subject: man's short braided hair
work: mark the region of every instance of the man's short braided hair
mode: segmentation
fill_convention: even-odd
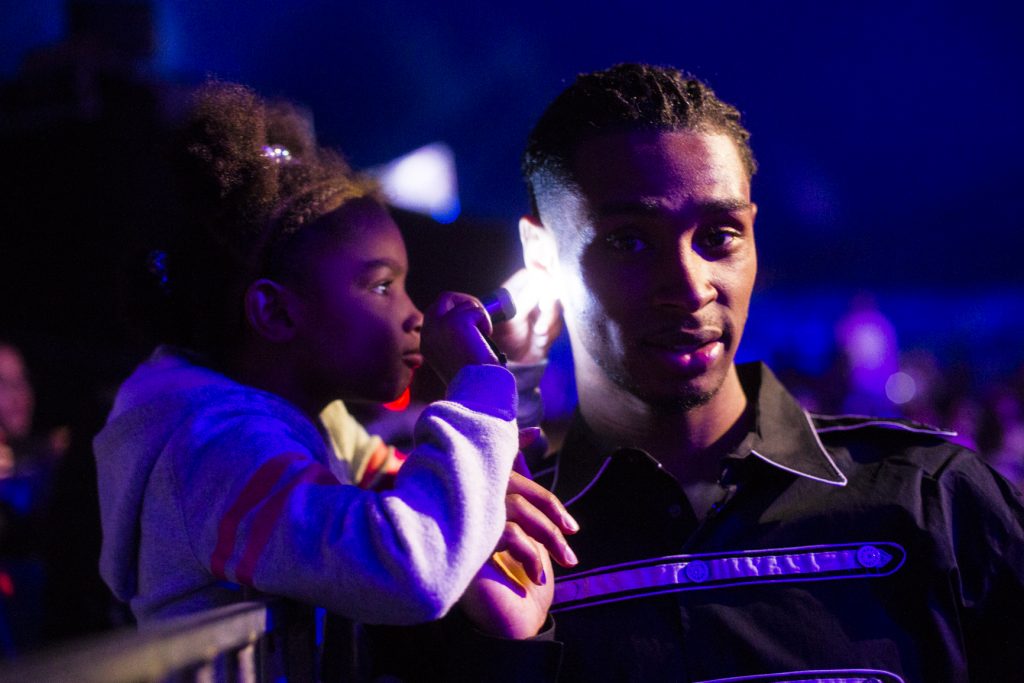
[[[597,72],[582,74],[549,105],[529,135],[522,161],[522,171],[528,187],[532,211],[538,216],[538,197],[570,182],[572,157],[583,142],[604,133],[638,130],[689,130],[724,133],[733,140],[749,176],[756,172],[756,162],[749,144],[750,134],[742,124],[739,110],[720,100],[711,89],[701,81],[674,68],[630,63],[625,63]]]

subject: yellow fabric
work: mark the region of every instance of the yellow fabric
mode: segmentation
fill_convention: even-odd
[[[328,405],[320,414],[320,418],[327,433],[334,458],[330,464],[331,471],[344,483],[360,485],[366,488],[372,488],[387,470],[398,465],[395,449],[385,444],[379,436],[369,434],[348,412],[343,402],[337,399]],[[387,452],[385,458],[373,458],[374,454],[383,449]]]

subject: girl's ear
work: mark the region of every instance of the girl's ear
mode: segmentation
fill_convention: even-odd
[[[244,308],[247,321],[251,329],[261,337],[273,343],[284,343],[290,341],[296,334],[296,312],[294,308],[297,302],[285,286],[268,279],[259,279],[250,284],[244,295]]]

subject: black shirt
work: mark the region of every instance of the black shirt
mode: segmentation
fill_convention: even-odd
[[[562,681],[872,681],[1024,681],[1024,518],[1022,496],[971,452],[945,440],[946,433],[905,421],[872,418],[812,416],[804,412],[765,366],[758,364],[739,367],[741,381],[754,409],[754,429],[725,460],[710,510],[699,516],[675,479],[645,452],[629,448],[602,454],[580,418],[558,454],[548,459],[536,478],[559,495],[582,528],[570,541],[581,563],[571,570],[556,568],[555,638],[563,643]]]

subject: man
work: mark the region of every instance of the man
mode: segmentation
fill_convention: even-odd
[[[734,365],[757,270],[751,180],[756,167],[739,114],[703,84],[672,69],[628,64],[581,76],[547,108],[529,138],[523,164],[534,210],[520,224],[527,266],[558,294],[571,340],[579,398],[579,415],[561,451],[534,468],[537,478],[563,500],[582,528],[572,541],[580,565],[555,571],[554,638],[563,643],[561,680],[784,681],[1024,681],[1018,654],[1024,644],[1024,529],[1022,498],[973,454],[947,442],[942,431],[900,421],[807,415],[764,365]]]

